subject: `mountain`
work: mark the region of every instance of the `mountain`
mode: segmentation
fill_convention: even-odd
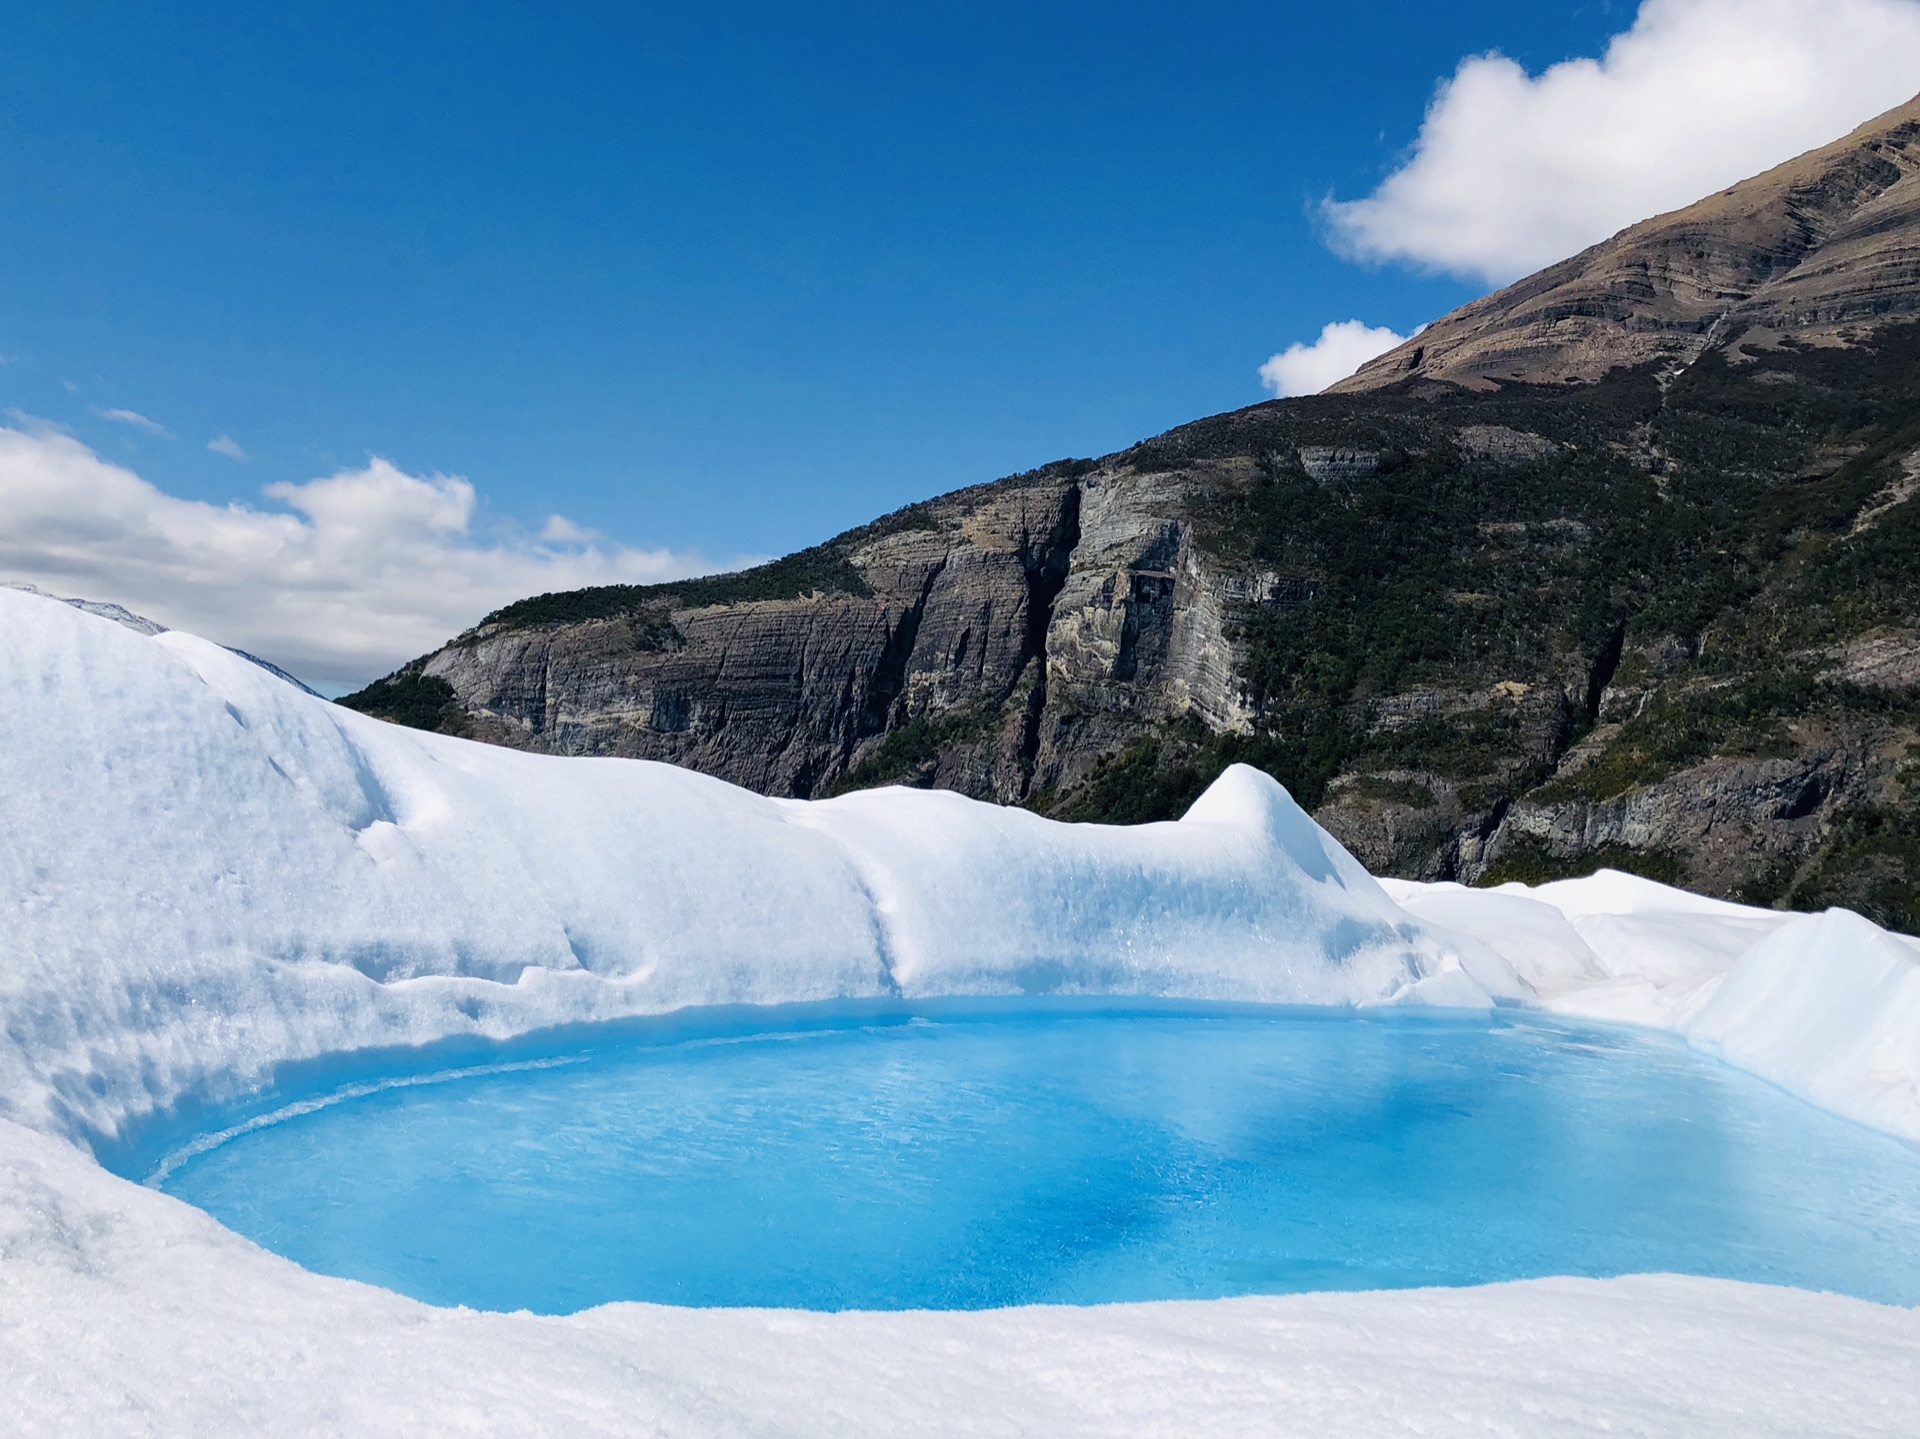
[[[662,758],[774,794],[815,796],[886,782],[940,786],[1065,817],[1127,822],[1175,816],[1231,761],[1266,768],[1377,873],[1481,882],[1546,879],[1607,864],[1750,902],[1808,908],[1839,902],[1911,931],[1920,915],[1920,237],[1918,103],[1692,208],[1653,220],[1446,318],[1328,394],[1255,406],[1187,425],[1103,459],[1067,461],[925,502],[758,569],[674,584],[585,590],[523,600],[344,702],[389,718],[527,749]]]
[[[1616,367],[1657,363],[1684,367],[1711,349],[1767,348],[1790,336],[1804,343],[1846,343],[1856,327],[1920,312],[1920,110],[1919,98],[1835,142],[1677,212],[1647,220],[1588,250],[1451,314],[1333,388],[1353,394],[1423,379],[1484,389],[1515,380],[1537,383],[1597,380]]]

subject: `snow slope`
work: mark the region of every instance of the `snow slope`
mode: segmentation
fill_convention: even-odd
[[[0,1115],[57,1133],[104,1138],[187,1097],[217,1101],[260,1083],[282,1062],[467,1034],[503,1037],[548,1026],[701,1004],[984,993],[1101,992],[1320,1004],[1534,1004],[1571,1014],[1667,1027],[1824,1105],[1909,1138],[1920,1138],[1920,949],[1852,915],[1792,916],[1709,900],[1620,874],[1492,892],[1374,880],[1265,775],[1235,766],[1179,822],[1127,828],[1067,825],[937,792],[877,790],[819,803],[773,800],[658,763],[529,755],[394,727],[325,703],[222,648],[180,632],[145,634],[46,597],[0,588],[0,732],[8,737],[9,776],[0,789]]]
[[[1836,1113],[1911,1140],[1920,1140],[1920,945],[1842,909],[1809,916],[1757,909],[1695,895],[1631,875],[1604,871],[1589,878],[1529,887],[1512,883],[1491,891],[1391,880],[1380,882],[1404,907],[1462,945],[1478,942],[1503,951],[1545,1008],[1566,1014],[1675,1030],[1701,1049]]]

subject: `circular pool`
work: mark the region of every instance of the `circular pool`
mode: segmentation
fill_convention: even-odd
[[[1920,1151],[1820,1112],[1661,1034],[1528,1017],[1306,1011],[1237,1006],[1021,1000],[697,1016],[354,1074],[310,1076],[121,1165],[311,1270],[366,1280],[436,1303],[562,1313],[613,1300],[840,1309],[1088,1303],[1667,1271],[1789,1284],[1905,1304],[1920,1302]]]

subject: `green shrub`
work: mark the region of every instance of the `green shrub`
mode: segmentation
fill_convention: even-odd
[[[1836,817],[1832,837],[1813,873],[1790,893],[1794,909],[1813,910],[1834,906],[1850,907],[1885,927],[1907,933],[1920,933],[1920,813],[1910,808],[1870,807],[1847,810]]]
[[[1408,780],[1393,780],[1371,775],[1363,775],[1346,781],[1339,786],[1338,797],[1399,805],[1413,810],[1430,810],[1436,807],[1437,802],[1431,790],[1425,786]]]
[[[409,666],[337,701],[341,705],[391,722],[422,730],[459,734],[466,733],[467,722],[451,684],[442,677],[425,674]]]

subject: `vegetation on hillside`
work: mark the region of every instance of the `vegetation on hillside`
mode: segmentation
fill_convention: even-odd
[[[1142,473],[1177,475],[1196,540],[1227,572],[1268,577],[1231,618],[1255,722],[1251,734],[1211,734],[1195,720],[1143,729],[1068,789],[1029,794],[1027,804],[1061,818],[1128,823],[1177,817],[1228,763],[1249,762],[1276,776],[1310,809],[1328,799],[1491,836],[1515,803],[1609,806],[1719,760],[1794,762],[1822,734],[1883,747],[1920,734],[1915,691],[1850,682],[1835,668],[1845,643],[1874,630],[1920,627],[1920,323],[1906,323],[1854,348],[1780,347],[1710,354],[1678,373],[1625,369],[1589,385],[1510,385],[1486,394],[1433,385],[1277,402],[1183,426],[1109,460]],[[481,622],[487,632],[624,620],[637,648],[678,644],[673,614],[702,606],[869,592],[852,556],[885,536],[949,524],[965,492],[938,508],[920,504],[765,566],[701,579],[541,596],[504,607]],[[1821,810],[1822,838],[1805,860],[1755,859],[1739,893],[1762,902],[1843,902],[1910,929],[1920,897],[1920,817],[1904,794]],[[831,788],[933,781],[981,750],[1011,713],[1001,708],[904,717]],[[1618,846],[1567,856],[1514,835],[1485,878],[1550,878],[1607,863],[1663,878],[1684,877],[1689,855]],[[458,724],[450,693],[409,668],[345,701],[403,723]],[[1335,450],[1367,457],[1359,465],[1310,468],[1306,456]],[[1072,461],[1010,480],[1083,473],[1092,462]]]
[[[395,723],[418,729],[463,735],[468,728],[465,714],[457,703],[452,685],[442,677],[422,673],[416,666],[409,666],[337,701],[343,706]]]
[[[645,585],[614,585],[538,595],[510,604],[485,616],[475,630],[505,629],[535,630],[656,612],[663,616],[671,610],[832,595],[868,596],[872,590],[851,557],[862,547],[893,535],[918,530],[938,530],[940,521],[930,505],[921,501],[793,554],[753,567],[696,578]],[[1018,483],[1065,474],[1082,473],[1094,463],[1087,460],[1063,460],[999,483]]]
[[[1490,395],[1432,388],[1278,403],[1187,426],[1129,453],[1149,469],[1184,468],[1201,481],[1193,509],[1202,544],[1231,567],[1305,581],[1301,603],[1246,605],[1237,618],[1247,686],[1261,715],[1252,737],[1156,732],[1098,768],[1084,788],[1037,802],[1062,817],[1132,821],[1173,817],[1228,763],[1241,758],[1267,769],[1313,807],[1334,777],[1417,770],[1449,781],[1493,819],[1517,799],[1606,801],[1634,793],[1710,758],[1790,757],[1810,723],[1833,720],[1901,734],[1920,724],[1915,694],[1820,677],[1811,659],[1874,627],[1920,624],[1920,508],[1906,458],[1920,449],[1920,324],[1889,327],[1869,346],[1712,354],[1664,383],[1650,367],[1584,386],[1512,386]],[[1841,813],[1817,864],[1774,876],[1772,898],[1810,904],[1844,892],[1862,910],[1910,928],[1920,882],[1919,817],[1900,807]],[[1675,656],[1663,674],[1644,676],[1640,710],[1595,737],[1600,753],[1558,779],[1559,760],[1602,721],[1598,706],[1618,660],[1666,644]],[[1621,848],[1563,860],[1516,841],[1486,878],[1550,878],[1608,863],[1669,880],[1681,876],[1684,856]],[[1470,423],[1545,437],[1553,451],[1510,464],[1475,458],[1457,440]],[[1428,687],[1452,697],[1505,687],[1515,698],[1431,717],[1391,715],[1383,702]],[[1316,480],[1298,459],[1305,446],[1345,447],[1378,456],[1372,474]],[[1418,801],[1346,782],[1346,795],[1419,809]],[[1558,709],[1537,697],[1571,695]]]

